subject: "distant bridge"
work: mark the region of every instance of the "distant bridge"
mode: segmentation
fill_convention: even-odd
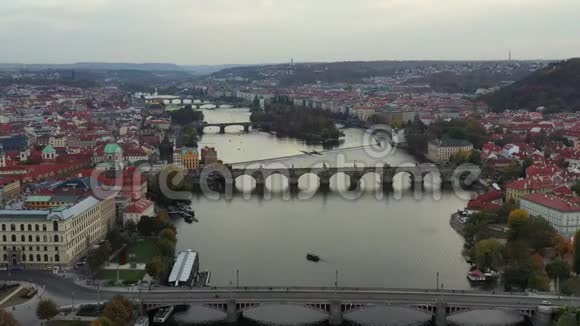
[[[395,176],[403,173],[409,175],[412,187],[421,189],[427,175],[431,175],[436,180],[440,180],[442,184],[461,186],[462,182],[468,185],[475,183],[479,179],[480,171],[479,167],[472,165],[461,166],[456,168],[452,167],[443,167],[432,164],[421,164],[417,166],[407,166],[393,167],[388,165],[376,167],[334,167],[286,168],[282,167],[252,168],[233,168],[229,166],[216,165],[215,169],[209,168],[203,169],[201,173],[189,173],[187,182],[192,184],[195,188],[206,182],[211,175],[220,175],[227,189],[234,189],[237,177],[246,176],[252,177],[256,183],[256,190],[259,192],[264,190],[266,179],[274,175],[282,175],[286,177],[290,191],[298,191],[299,180],[302,176],[310,174],[318,176],[319,182],[319,190],[325,191],[330,189],[330,181],[332,177],[340,173],[344,174],[350,178],[350,191],[359,187],[362,177],[368,174],[377,175],[384,190],[391,189]]]
[[[152,96],[144,98],[145,104],[154,103],[178,104],[180,105],[191,104],[193,108],[201,109],[202,106],[207,105],[213,105],[218,106],[222,104],[227,104],[227,102],[219,101],[202,101],[196,98],[192,96],[162,96],[154,97],[156,96]],[[195,101],[201,101],[200,103],[195,103]]]
[[[219,127],[219,131],[220,135],[225,133],[225,129],[230,126],[240,126],[244,128],[244,132],[249,132],[251,128],[255,128],[259,125],[257,123],[249,122],[232,122],[228,123],[205,123],[201,126],[198,129],[198,133],[203,133],[205,128],[210,127]]]

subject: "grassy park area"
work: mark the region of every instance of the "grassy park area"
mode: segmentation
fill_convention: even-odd
[[[157,245],[157,240],[151,239],[138,239],[127,247],[127,254],[130,256],[135,254],[135,262],[144,263],[148,262],[150,258],[156,256],[160,254],[159,249]]]
[[[101,270],[98,275],[98,279],[104,279],[114,281],[116,281],[118,276],[120,280],[124,281],[124,283],[129,284],[138,283],[136,282],[141,281],[146,273],[145,270]]]

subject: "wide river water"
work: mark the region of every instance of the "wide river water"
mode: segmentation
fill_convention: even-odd
[[[200,270],[211,270],[211,285],[223,286],[237,283],[241,286],[259,285],[268,286],[333,286],[336,280],[339,286],[407,288],[436,288],[438,272],[440,285],[447,289],[469,289],[470,285],[465,276],[469,267],[461,255],[463,240],[449,225],[450,214],[466,204],[468,193],[426,191],[418,196],[409,190],[403,177],[395,179],[395,191],[383,197],[380,191],[372,191],[377,186],[372,174],[364,177],[366,193],[360,194],[338,191],[346,188],[340,176],[333,178],[332,192],[325,194],[307,192],[317,183],[315,176],[301,178],[300,185],[306,196],[286,196],[276,192],[267,199],[241,192],[230,200],[215,200],[202,195],[194,197],[192,205],[200,222],[192,224],[176,221],[178,229],[178,250],[192,249],[200,254]],[[227,164],[284,157],[284,158],[255,164],[285,164],[291,166],[372,164],[414,164],[415,160],[403,150],[392,150],[386,155],[377,155],[378,149],[366,146],[377,143],[363,131],[356,129],[345,129],[344,143],[328,152],[320,146],[309,146],[300,141],[292,139],[280,139],[266,133],[255,131],[244,133],[241,127],[227,127],[225,134],[218,134],[218,130],[206,129],[200,145],[215,147],[221,160]],[[325,317],[317,313],[303,308],[278,306],[253,309],[245,314],[253,320],[261,320],[270,323],[310,323]],[[370,324],[409,324],[428,320],[429,316],[403,309],[376,308],[351,314],[357,323]],[[248,109],[217,109],[204,111],[206,122],[235,122],[250,121]],[[219,319],[222,315],[205,309],[191,307],[186,314],[176,314],[176,319],[191,321]],[[275,177],[266,183],[275,191],[284,188],[283,177]],[[322,260],[318,263],[308,262],[305,257],[308,252],[316,253]],[[250,188],[251,180],[239,180],[241,190]],[[301,151],[322,151],[322,155],[304,155]],[[500,320],[506,323],[513,320],[501,312]],[[481,314],[480,324],[494,313]]]

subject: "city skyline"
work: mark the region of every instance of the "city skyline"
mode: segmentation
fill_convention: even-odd
[[[287,62],[292,57],[299,62],[398,60],[506,60],[510,50],[512,59],[565,59],[580,54],[580,45],[575,39],[580,31],[576,21],[580,3],[570,0],[555,0],[547,7],[541,0],[479,1],[442,0],[436,3],[426,0],[368,0],[356,2],[346,0],[294,1],[256,0],[240,1],[222,0],[209,2],[176,0],[168,2],[91,0],[87,1],[57,0],[45,1],[27,0],[0,4],[0,28],[12,32],[0,34],[0,42],[8,45],[0,56],[0,62],[30,64],[36,63],[53,64],[80,62],[164,62],[180,64],[255,64]]]

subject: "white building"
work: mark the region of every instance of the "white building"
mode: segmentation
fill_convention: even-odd
[[[580,205],[578,199],[571,198],[567,199],[560,198],[555,196],[538,193],[534,193],[520,199],[520,208],[526,210],[529,215],[541,217],[548,221],[556,231],[565,236],[573,236],[578,229],[580,229]]]
[[[126,208],[123,214],[123,225],[126,225],[127,221],[132,221],[136,225],[139,221],[142,216],[147,216],[151,217],[155,216],[153,202],[146,199],[141,199],[134,202]]]
[[[62,265],[67,265],[93,245],[104,238],[115,222],[115,204],[114,195],[102,200],[89,196],[75,203],[63,205],[55,208],[35,210],[0,210],[0,265],[23,265],[29,268],[43,268],[47,266]]]
[[[473,149],[473,145],[469,141],[450,139],[444,139],[440,140],[434,140],[429,142],[428,145],[427,158],[435,162],[445,162],[449,161],[451,157],[455,154],[460,151],[470,151]]]

